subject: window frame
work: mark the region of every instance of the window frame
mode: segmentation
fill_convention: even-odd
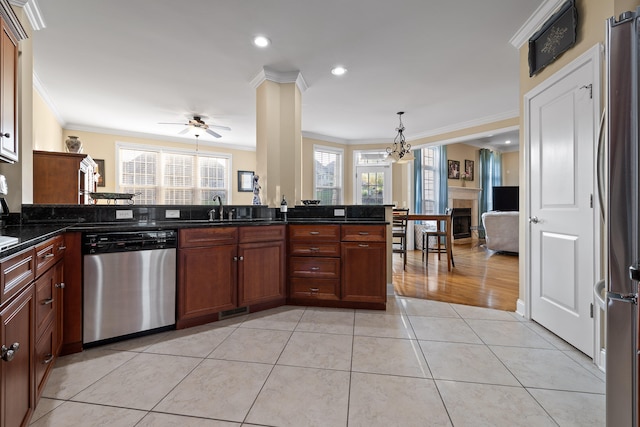
[[[336,201],[336,204],[344,204],[344,194],[345,190],[344,186],[345,164],[345,160],[344,149],[315,144],[313,145],[313,155],[312,159],[313,163],[313,198],[316,198],[318,188],[317,183],[317,175],[318,173],[316,163],[316,152],[324,152],[334,154],[340,156],[340,168],[339,187],[325,187],[330,188],[339,189],[339,200]]]
[[[382,171],[385,177],[383,191],[383,204],[391,204],[393,187],[393,182],[392,163],[384,149],[372,149],[368,150],[353,150],[353,169],[355,172],[353,186],[354,204],[362,205],[362,195],[359,187],[360,173],[364,171],[369,172],[377,172]],[[358,156],[364,153],[379,153],[384,155],[383,160],[376,163],[358,163]]]
[[[192,150],[153,145],[129,143],[125,142],[117,141],[115,147],[116,177],[116,191],[122,191],[122,175],[121,158],[120,151],[123,149],[153,152],[157,153],[158,157],[155,174],[156,178],[156,185],[153,187],[158,191],[155,205],[174,205],[172,204],[167,204],[164,199],[164,189],[171,188],[164,185],[164,177],[162,169],[163,165],[163,156],[168,155],[186,155],[195,157],[194,174],[192,178],[195,185],[191,187],[183,187],[193,189],[194,192],[199,192],[204,188],[200,186],[200,171],[199,158],[224,158],[227,162],[227,170],[225,171],[226,187],[225,189],[228,195],[226,204],[232,204],[233,196],[232,174],[233,168],[232,162],[233,158],[232,154],[216,152],[203,152]],[[194,204],[204,205],[213,204],[213,200],[205,202],[201,199],[199,203]]]

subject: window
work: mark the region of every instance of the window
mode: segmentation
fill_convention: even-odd
[[[391,204],[391,165],[387,155],[386,151],[354,151],[354,165],[356,172],[355,189],[355,203],[367,205],[387,204]]]
[[[170,204],[175,205],[198,204],[210,204],[215,195],[220,195],[224,203],[230,203],[230,168],[231,156],[223,155],[181,152],[176,150],[168,150],[158,147],[147,147],[118,144],[118,165],[119,191],[127,193],[140,193],[135,199],[138,204]]]
[[[438,213],[438,193],[439,170],[438,166],[439,148],[422,148],[422,191],[422,213]]]
[[[314,146],[314,174],[315,178],[314,185],[314,190],[315,198],[321,201],[320,203],[324,205],[341,204],[343,200],[343,150],[328,147]]]

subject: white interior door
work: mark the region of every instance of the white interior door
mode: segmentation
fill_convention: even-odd
[[[594,197],[595,143],[597,136],[599,105],[596,98],[599,93],[599,53],[579,58],[526,96],[529,144],[529,201],[529,249],[527,253],[529,266],[531,318],[544,326],[589,356],[593,356],[593,320],[591,316],[592,290],[595,279],[596,251],[595,245],[596,213]]]

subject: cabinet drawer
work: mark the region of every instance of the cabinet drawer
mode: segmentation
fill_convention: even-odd
[[[291,257],[290,259],[289,268],[290,276],[297,277],[307,277],[333,279],[340,279],[340,258],[301,257]]]
[[[55,269],[50,269],[35,281],[36,289],[35,303],[36,321],[36,337],[38,337],[53,319],[57,311],[57,306],[55,286]]]
[[[179,248],[198,247],[203,247],[217,245],[237,244],[238,238],[238,227],[219,227],[214,226],[206,228],[183,229],[179,230]]]
[[[386,229],[384,225],[342,225],[341,232],[341,241],[358,241],[381,242],[386,241]]]
[[[296,256],[312,256],[335,257],[340,257],[340,242],[314,242],[292,241],[289,246],[289,254]]]
[[[339,298],[340,281],[337,279],[318,279],[296,278],[290,278],[290,296],[293,298],[308,298],[328,300],[338,300]]]
[[[64,243],[64,236],[61,235],[48,240],[47,241],[36,246],[36,274],[36,278],[63,257],[65,248]]]
[[[315,241],[323,240],[324,241],[340,241],[340,225],[289,225],[289,238],[291,241],[300,240],[308,240],[312,239]]]
[[[285,236],[285,231],[286,229],[284,225],[275,225],[271,226],[251,226],[239,227],[239,243],[249,243],[284,240]]]
[[[4,259],[0,260],[0,283],[2,290],[0,297],[0,304],[2,304],[18,292],[33,280],[35,276],[34,253],[34,249],[31,248],[10,256]]]
[[[37,342],[35,348],[35,375],[38,398],[41,394],[45,385],[45,379],[49,369],[53,366],[53,362],[55,353],[54,346],[54,325],[52,322]]]

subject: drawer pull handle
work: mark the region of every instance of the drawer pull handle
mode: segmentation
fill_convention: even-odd
[[[56,288],[63,289],[65,288],[65,283],[63,282],[59,283],[58,283],[54,285]]]
[[[321,233],[318,231],[310,231],[309,234],[312,235],[317,235]]]
[[[310,288],[309,291],[310,289],[310,293],[317,293],[319,292],[319,288]]]
[[[44,305],[49,305],[53,303],[54,302],[54,298],[50,298],[43,300],[41,304]]]
[[[238,257],[236,256],[234,256],[233,259],[233,261],[238,261]]]
[[[59,246],[58,249],[58,250],[62,251],[66,249],[66,246],[62,245],[63,246]]]
[[[238,259],[240,260],[238,261],[243,261],[244,259],[243,255],[242,257],[241,255]]]
[[[41,257],[45,259],[54,257],[56,255],[52,253],[48,253],[41,256]]]
[[[310,270],[312,271],[316,271],[320,270],[320,267],[314,266],[315,267],[311,267]]]
[[[17,341],[8,348],[4,345],[0,348],[0,357],[3,361],[8,362],[12,361],[14,357],[16,352],[19,350],[20,344]]]
[[[361,231],[357,234],[362,235],[369,235],[369,232],[363,231]]]
[[[321,249],[317,247],[311,247],[308,249],[312,252],[317,252]]]
[[[369,245],[367,244],[360,244],[357,246],[361,247],[366,248],[364,247],[369,247]]]
[[[45,357],[45,358],[42,363],[42,364],[46,365],[50,363],[54,358],[53,354],[47,354]]]

